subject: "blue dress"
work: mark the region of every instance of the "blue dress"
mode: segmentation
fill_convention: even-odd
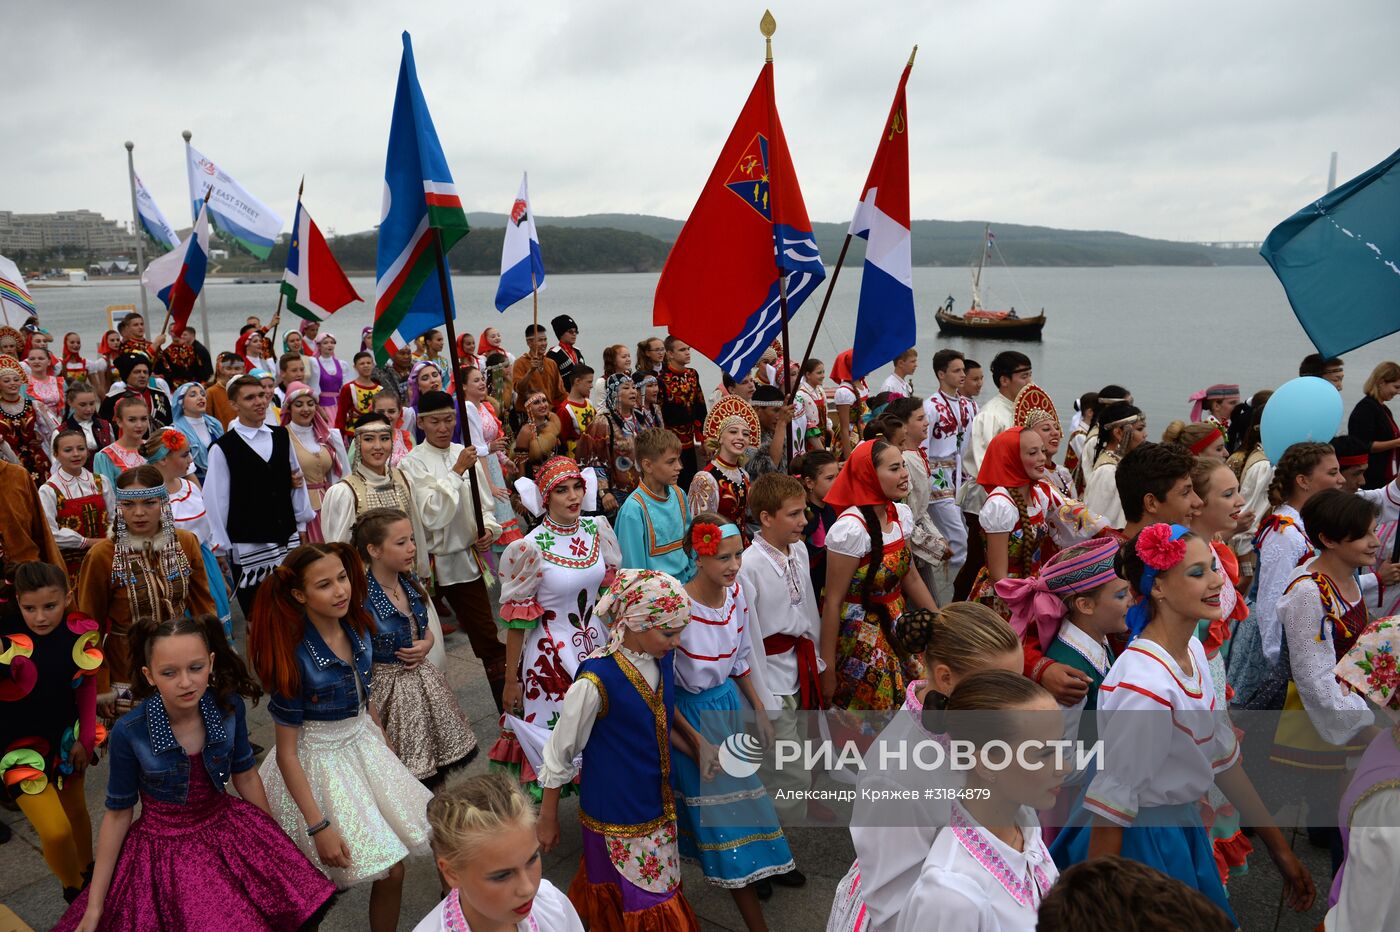
[[[684,859],[699,863],[709,883],[731,889],[795,869],[793,859],[772,801],[756,770],[738,777],[729,771],[740,758],[732,753],[743,748],[745,705],[734,680],[751,675],[748,659],[752,651],[748,608],[741,589],[736,584],[728,591],[723,608],[714,609],[692,601],[692,621],[684,630],[675,653],[676,711],[721,752],[721,761],[729,764],[709,780],[702,780],[695,759],[684,753],[672,754],[671,780],[676,800],[679,852]]]

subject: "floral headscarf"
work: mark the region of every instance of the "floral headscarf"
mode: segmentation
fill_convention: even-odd
[[[594,615],[607,619],[611,629],[611,636],[607,644],[590,653],[590,657],[603,657],[614,653],[620,648],[626,631],[642,632],[657,628],[682,629],[690,620],[691,600],[679,581],[665,573],[653,570],[621,569],[611,585],[598,600],[594,608]]]
[[[1397,667],[1397,660],[1400,656],[1400,618],[1388,617],[1375,622],[1359,638],[1335,668],[1334,673],[1338,679],[1387,712],[1393,720],[1400,721],[1400,671]]]

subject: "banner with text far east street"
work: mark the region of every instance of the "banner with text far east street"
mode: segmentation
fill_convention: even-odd
[[[298,198],[289,244],[287,261],[280,289],[291,312],[306,320],[323,321],[347,304],[362,301],[332,253],[323,235]]]
[[[912,64],[903,71],[864,189],[850,227],[850,234],[867,240],[852,359],[852,375],[859,380],[916,344],[917,330],[912,279],[908,136],[905,91]]]
[[[207,190],[211,192],[208,203],[211,222],[221,235],[231,240],[259,259],[267,259],[283,226],[283,219],[250,193],[219,166],[191,146],[187,146],[188,158],[187,168],[193,216],[197,216]]]
[[[773,104],[773,64],[766,62],[713,169],[664,266],[655,295],[653,319],[739,380],[752,371],[763,351],[781,331],[779,267],[786,279],[788,318],[792,318],[826,276],[778,116]]]
[[[427,331],[443,325],[452,309],[444,306],[440,283],[424,284],[437,274],[436,249],[440,241],[444,252],[469,232],[467,220],[419,83],[409,34],[404,31],[402,57],[392,115],[386,161],[382,216],[377,242],[376,295],[372,344],[378,363],[385,364],[393,353]]]

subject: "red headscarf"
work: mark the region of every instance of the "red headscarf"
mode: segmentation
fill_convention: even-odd
[[[839,514],[849,507],[865,505],[884,508],[886,518],[892,522],[897,520],[897,512],[893,503],[883,492],[876,471],[873,455],[876,441],[863,441],[855,449],[847,460],[827,494],[824,501]]]
[[[477,355],[484,357],[493,352],[502,352],[504,351],[496,349],[493,345],[488,342],[486,334],[489,329],[484,327],[478,339],[477,350]]]
[[[834,361],[829,374],[831,380],[839,384],[845,382],[854,382],[852,366],[853,350],[849,349],[838,354]]]
[[[1023,465],[1020,448],[1021,427],[1012,427],[995,436],[990,442],[977,476],[978,484],[989,490],[999,487],[1014,488],[1033,484]]]

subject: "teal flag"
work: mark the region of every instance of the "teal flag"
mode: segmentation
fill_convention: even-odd
[[[1335,357],[1400,330],[1400,151],[1294,214],[1271,231],[1260,251],[1281,282],[1297,318],[1313,344],[1324,357]]]

